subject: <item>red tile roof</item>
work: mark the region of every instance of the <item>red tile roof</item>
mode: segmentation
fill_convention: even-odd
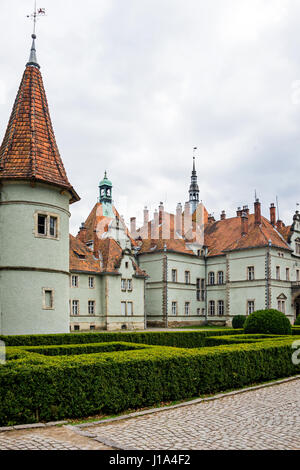
[[[68,180],[65,169],[58,150],[50,117],[47,100],[40,71],[37,67],[28,65],[25,70],[0,150],[0,179],[18,179],[49,183],[68,190],[72,197],[70,202],[74,202],[80,199]]]
[[[97,252],[99,255],[99,259],[95,257],[92,251],[82,242],[77,238],[70,235],[70,271],[87,272],[98,274],[104,273],[119,274],[119,270],[123,254],[122,248],[120,246],[114,239],[106,238],[108,239],[99,240],[97,244]],[[133,267],[135,271],[135,275],[141,277],[147,277],[146,273],[140,269],[138,265],[132,260]]]
[[[201,244],[201,239],[204,246],[208,247],[208,256],[224,255],[226,251],[236,250],[267,246],[270,240],[273,246],[284,249],[290,249],[286,239],[266,218],[261,217],[261,225],[255,225],[255,214],[248,214],[248,233],[242,237],[241,222],[241,217],[237,217],[216,221],[206,222],[204,226],[204,237],[198,236],[194,237],[193,241]],[[170,238],[164,238],[163,234],[167,232],[164,226],[160,231],[161,236],[159,239],[159,226],[152,231],[151,238],[147,238],[144,226],[141,232],[144,238],[138,242],[140,249],[139,253],[149,253],[157,251],[162,251],[166,245],[167,251],[174,251],[186,254],[195,254],[191,249],[191,239],[175,239],[172,230],[172,221],[174,218],[167,217],[165,220],[163,217],[163,226],[166,219],[168,233],[172,233]],[[168,224],[171,219],[171,232]],[[194,232],[195,230],[195,222],[194,225]]]

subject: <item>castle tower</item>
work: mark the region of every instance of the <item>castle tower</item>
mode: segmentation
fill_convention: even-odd
[[[0,150],[0,333],[6,335],[19,334],[63,333],[69,331],[69,205],[80,199],[68,180],[57,146],[52,126],[40,69],[36,56],[35,42],[36,36],[32,34],[33,40],[29,59],[24,72],[4,138]]]
[[[191,213],[193,214],[197,207],[199,203],[199,188],[197,182],[197,175],[195,167],[195,156],[193,156],[193,167],[191,179],[191,182],[189,190],[189,201]]]
[[[112,204],[112,183],[107,177],[107,173],[105,170],[104,178],[100,181],[99,186],[99,197],[98,202],[102,204],[103,214],[104,216],[111,217],[113,218],[114,216]]]

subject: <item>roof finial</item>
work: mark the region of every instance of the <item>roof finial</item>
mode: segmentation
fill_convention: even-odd
[[[36,0],[35,0],[34,5],[34,10],[33,14],[26,16],[33,19],[33,23],[34,23],[33,27],[33,31],[32,38],[33,39],[29,60],[26,66],[30,65],[35,67],[40,68],[40,67],[37,61],[36,50],[35,46],[36,32],[36,23],[39,17],[41,16],[45,16],[45,8],[41,8],[37,9],[36,2]]]
[[[193,172],[195,172],[195,162],[197,147],[194,147],[193,150]]]

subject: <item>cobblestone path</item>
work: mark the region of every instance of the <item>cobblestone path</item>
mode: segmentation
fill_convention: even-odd
[[[0,433],[0,450],[108,450],[114,448],[127,450],[201,450],[258,449],[293,450],[300,449],[299,435],[300,431],[300,378],[292,381],[266,387],[225,396],[216,399],[174,408],[121,420],[100,424],[70,427],[68,426],[7,431]]]
[[[161,450],[170,449],[174,450],[219,449],[300,449],[299,435],[300,431],[300,379],[290,382],[250,391],[192,405],[185,406],[108,424],[84,428],[99,438],[106,439],[124,449],[156,449]]]

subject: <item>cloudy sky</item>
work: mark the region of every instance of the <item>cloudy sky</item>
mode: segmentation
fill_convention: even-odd
[[[289,223],[300,199],[299,182],[300,158],[300,0],[137,0],[41,0],[37,6],[46,8],[47,16],[39,20],[37,28],[37,53],[43,77],[58,145],[70,180],[82,199],[72,206],[71,232],[75,234],[97,200],[98,184],[106,168],[113,183],[115,204],[126,220],[135,215],[141,223],[144,204],[153,211],[162,200],[168,210],[174,211],[177,203],[186,201],[191,172],[193,147],[198,146],[197,165],[200,196],[207,209],[217,217],[224,208],[228,216],[234,216],[237,206],[249,204],[252,211],[255,188],[262,203],[263,214],[267,216],[270,203],[279,198],[280,218]],[[25,17],[33,11],[33,0],[1,0],[0,9],[0,139],[2,139],[30,49],[32,22]]]

